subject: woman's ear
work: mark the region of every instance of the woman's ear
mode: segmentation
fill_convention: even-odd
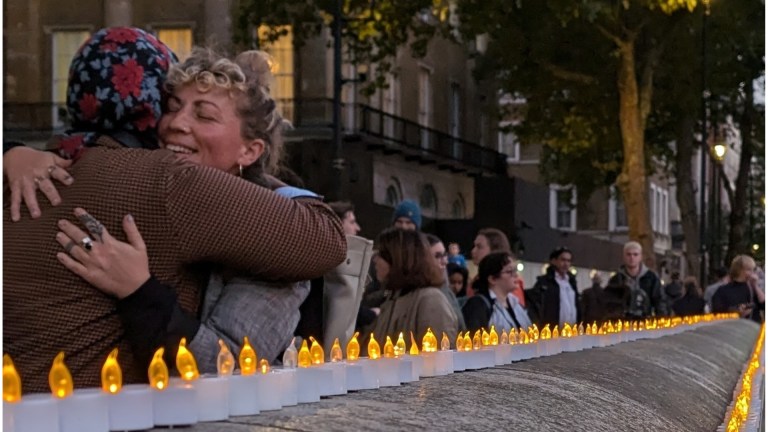
[[[237,161],[241,166],[249,166],[256,162],[263,154],[266,148],[265,142],[261,139],[254,139],[244,143],[242,148],[241,153]]]

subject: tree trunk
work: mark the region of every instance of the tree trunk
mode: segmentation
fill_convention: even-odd
[[[692,111],[688,111],[680,118],[675,159],[676,167],[675,175],[676,181],[676,198],[679,208],[685,243],[686,275],[699,275],[699,260],[698,256],[699,246],[699,226],[695,199],[698,193],[694,191],[692,165],[694,145],[693,135],[695,122]]]
[[[754,150],[753,137],[753,89],[750,81],[745,87],[745,95],[744,108],[739,120],[739,128],[742,140],[738,174],[734,191],[734,197],[730,217],[730,226],[728,248],[726,255],[726,263],[730,263],[736,255],[749,253],[749,246],[746,241],[747,221],[746,213],[749,199],[748,192],[748,183],[750,174],[751,162]]]
[[[622,171],[617,181],[618,186],[624,198],[628,219],[630,239],[637,241],[642,245],[644,261],[648,267],[655,269],[656,260],[653,246],[654,240],[649,218],[644,149],[644,131],[642,125],[640,101],[636,71],[635,54],[635,38],[621,40],[617,42],[619,50],[619,62],[617,82],[619,93],[619,113],[624,157]]]

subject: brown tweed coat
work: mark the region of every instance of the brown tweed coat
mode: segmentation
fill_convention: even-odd
[[[160,280],[176,287],[180,304],[185,310],[196,313],[207,274],[201,280],[201,270],[209,269],[196,263],[218,263],[248,272],[261,279],[305,280],[321,276],[345,259],[346,240],[339,220],[327,206],[316,200],[290,200],[224,172],[179,161],[170,152],[122,148],[109,137],[101,137],[98,146],[89,150],[71,169],[76,183],[60,190],[64,205],[52,207],[42,198],[42,218],[11,223],[8,200],[4,200],[3,252],[3,350],[11,356],[21,376],[23,392],[48,392],[48,371],[56,354],[64,350],[76,387],[100,386],[100,368],[111,349],[117,346],[125,383],[147,382],[147,372],[134,367],[132,353],[123,335],[113,298],[100,292],[62,266],[54,255],[63,249],[55,240],[58,219],[67,219],[77,224],[73,208],[82,207],[103,223],[113,236],[126,242],[120,222],[125,214],[132,214],[147,245],[151,272]]]

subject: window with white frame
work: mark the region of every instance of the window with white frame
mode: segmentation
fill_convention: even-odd
[[[499,123],[498,137],[497,140],[497,151],[506,155],[508,161],[519,161],[519,143],[513,132],[508,129],[513,123],[510,121],[504,121]]]
[[[657,195],[658,189],[656,185],[651,183],[649,189],[650,218],[651,222],[651,227],[654,233],[658,231],[658,207]]]
[[[652,230],[657,233],[667,235],[670,233],[669,220],[669,193],[667,189],[651,183],[649,189],[650,215]]]
[[[193,45],[193,33],[191,28],[187,27],[176,27],[172,28],[158,28],[156,32],[157,38],[170,48],[175,53],[179,60],[181,62],[185,61],[191,53]]]
[[[610,190],[609,207],[609,231],[626,231],[628,228],[628,223],[626,209],[623,197],[621,195],[617,187],[611,186]]]
[[[396,207],[403,199],[402,190],[400,182],[396,177],[391,177],[388,185],[386,191],[385,201],[386,205],[392,207]]]
[[[660,230],[661,234],[669,235],[669,195],[668,190],[664,189],[661,193],[661,201],[660,212],[661,216],[660,223],[661,221]]]
[[[577,192],[575,186],[550,185],[550,226],[555,229],[570,231],[576,231],[576,216]]]
[[[274,77],[274,82],[271,88],[271,94],[277,103],[283,117],[290,121],[294,120],[293,104],[295,87],[294,45],[292,29],[290,26],[281,26],[276,28],[261,25],[258,30],[260,40],[273,30],[285,33],[273,42],[262,44],[261,49],[269,54],[272,58],[271,70]]]
[[[89,31],[71,30],[64,31],[53,31],[51,40],[52,46],[52,101],[54,105],[52,109],[52,115],[53,125],[57,127],[64,126],[64,118],[66,115],[66,110],[58,110],[66,103],[68,79],[69,79],[69,68],[73,58],[83,43],[87,40],[90,35]]]

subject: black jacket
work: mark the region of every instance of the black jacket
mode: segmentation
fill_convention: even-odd
[[[526,301],[529,316],[533,322],[537,324],[540,328],[547,324],[551,326],[558,325],[560,316],[560,287],[555,278],[555,268],[550,265],[545,275],[539,276],[533,288],[525,291]],[[569,283],[574,292],[575,298],[575,305],[577,312],[577,322],[581,321],[582,317],[582,307],[575,277],[569,273]]]
[[[650,301],[650,307],[643,313],[643,317],[651,316],[652,312],[656,316],[669,316],[669,306],[666,294],[662,288],[659,277],[654,272],[641,264],[640,277],[636,278],[639,288],[643,290]],[[621,266],[618,272],[609,280],[609,284],[614,285],[621,285],[627,283],[631,287],[630,281],[631,277],[627,274],[624,266]]]

